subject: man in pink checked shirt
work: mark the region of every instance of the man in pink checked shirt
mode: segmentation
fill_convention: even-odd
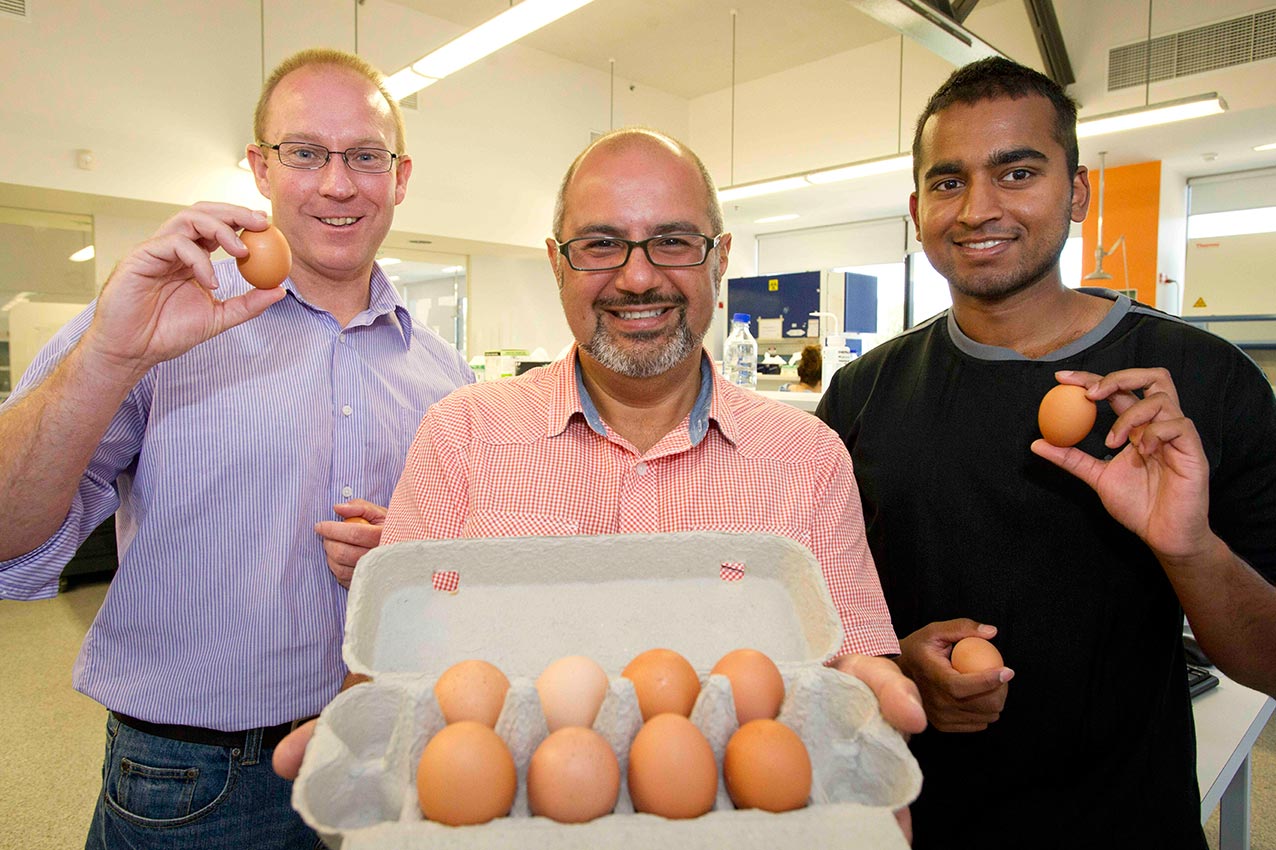
[[[821,565],[846,635],[834,666],[867,682],[878,696],[885,717],[903,732],[919,732],[925,724],[916,689],[887,657],[899,651],[868,546],[849,458],[834,433],[806,413],[725,383],[701,345],[711,320],[731,243],[711,179],[699,158],[682,144],[656,131],[624,128],[596,140],[570,167],[560,189],[548,255],[576,344],[565,359],[515,379],[463,388],[431,408],[419,429],[386,517],[381,543],[427,538],[636,533],[706,530],[777,533],[810,547]],[[295,776],[308,735],[308,729],[285,741],[275,753],[276,770]]]

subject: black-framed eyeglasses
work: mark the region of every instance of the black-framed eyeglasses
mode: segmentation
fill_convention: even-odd
[[[307,170],[317,170],[323,168],[333,154],[341,156],[351,170],[362,173],[376,174],[389,172],[399,155],[384,149],[372,147],[353,147],[343,151],[334,151],[317,144],[294,142],[284,142],[277,144],[257,142],[260,147],[276,151],[279,161],[285,166],[296,169]]]
[[[630,240],[607,236],[588,236],[555,243],[572,268],[578,271],[601,271],[621,268],[626,264],[635,248],[641,248],[652,265],[665,268],[681,268],[698,266],[704,263],[710,250],[717,247],[724,234],[713,236],[695,233],[669,233],[654,236],[644,240]]]

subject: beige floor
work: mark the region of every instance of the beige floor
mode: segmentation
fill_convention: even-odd
[[[81,846],[99,787],[105,712],[99,705],[71,690],[71,671],[79,643],[105,595],[106,584],[89,584],[75,587],[55,599],[32,603],[0,601],[0,646],[4,647],[4,681],[0,691],[0,754],[0,850],[65,850]],[[1269,724],[1253,750],[1252,850],[1276,850],[1276,724]],[[1212,847],[1217,846],[1217,814],[1205,827]]]

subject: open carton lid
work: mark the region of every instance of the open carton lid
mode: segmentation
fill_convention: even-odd
[[[669,534],[469,539],[406,542],[372,550],[355,572],[350,591],[343,654],[350,671],[371,675],[405,673],[437,675],[466,658],[483,658],[497,664],[507,675],[535,677],[551,662],[566,655],[587,654],[614,676],[639,652],[661,646],[682,653],[698,671],[707,672],[726,652],[746,646],[762,651],[777,662],[828,662],[842,644],[842,628],[818,563],[807,549],[790,539],[774,535],[690,532]]]

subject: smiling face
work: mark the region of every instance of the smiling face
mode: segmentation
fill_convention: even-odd
[[[921,135],[918,188],[910,200],[910,210],[928,260],[948,281],[954,295],[994,302],[1041,283],[1060,287],[1058,260],[1072,221],[1083,221],[1089,202],[1089,185],[1085,167],[1079,167],[1075,175],[1069,173],[1064,149],[1054,137],[1055,110],[1047,99],[1034,95],[1017,98],[997,98],[950,105],[928,118]]]
[[[547,241],[548,256],[555,272],[567,321],[584,354],[609,370],[633,378],[653,377],[699,357],[700,347],[711,321],[731,239],[727,234],[700,267],[662,268],[652,266],[641,249],[634,249],[626,266],[608,271],[583,272],[571,269],[552,239]],[[664,233],[698,233],[714,236],[706,202],[709,190],[695,165],[663,143],[649,137],[629,137],[599,144],[583,158],[564,193],[564,215],[559,237],[563,241],[586,236],[617,237],[636,241]]]
[[[402,157],[388,174],[364,174],[351,171],[339,155],[333,155],[323,168],[311,171],[282,166],[275,152],[249,146],[249,156],[259,190],[272,200],[273,221],[288,239],[293,253],[293,280],[302,283],[351,283],[367,285],[376,251],[391,227],[394,208],[405,196],[412,161]],[[372,82],[349,70],[329,65],[310,65],[284,76],[270,98],[262,141],[274,144],[286,141],[311,142],[335,151],[362,146],[395,150],[398,140],[389,106]]]

